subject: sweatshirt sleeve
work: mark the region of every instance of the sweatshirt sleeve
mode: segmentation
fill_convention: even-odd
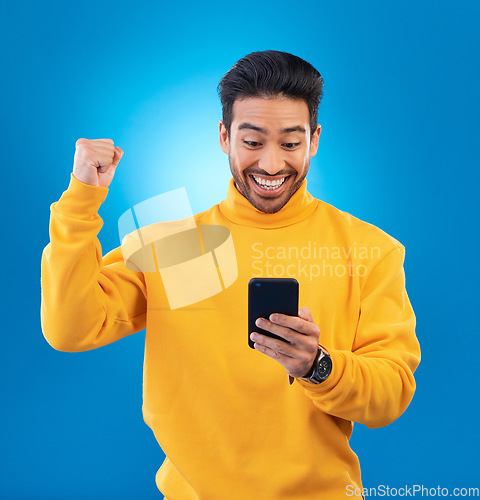
[[[59,200],[51,205],[50,228],[50,241],[43,251],[41,262],[41,325],[45,339],[55,349],[68,352],[86,351],[111,343],[145,328],[146,320],[146,289],[143,273],[126,269],[120,246],[102,257],[102,249],[97,236],[104,222],[97,213],[108,192],[108,188],[87,185],[78,180],[71,173],[70,184]]]
[[[330,353],[332,361],[332,372],[326,381],[317,385],[297,379],[317,407],[326,413],[348,420],[364,424],[371,428],[381,427],[389,424],[399,417],[409,405],[415,391],[415,382],[413,374],[420,361],[420,347],[415,334],[416,319],[405,288],[404,258],[406,253],[403,245],[399,244],[377,263],[368,276],[362,291],[359,318],[354,342],[352,350],[330,350],[326,344],[325,349]]]

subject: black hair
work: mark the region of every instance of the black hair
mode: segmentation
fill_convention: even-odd
[[[226,73],[218,84],[217,89],[222,104],[223,122],[229,135],[232,119],[233,104],[236,98],[255,97],[273,97],[282,96],[305,101],[308,107],[310,118],[311,137],[317,127],[318,109],[323,93],[323,80],[320,73],[309,63],[299,57],[286,52],[269,50],[250,53],[241,59]]]

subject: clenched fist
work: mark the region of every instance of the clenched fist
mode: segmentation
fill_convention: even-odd
[[[113,140],[109,139],[98,139],[90,140],[82,138],[76,141],[76,149],[74,159],[73,174],[76,179],[86,184],[97,186],[108,187],[113,179],[115,172],[117,166],[124,153],[122,149],[114,146]]]

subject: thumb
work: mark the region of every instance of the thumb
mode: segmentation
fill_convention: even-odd
[[[310,322],[313,322],[313,318],[310,309],[307,307],[303,307],[299,309],[298,314],[298,315],[300,318]]]
[[[117,166],[124,154],[124,151],[119,147],[115,147],[114,158],[113,156],[112,164],[115,168]]]

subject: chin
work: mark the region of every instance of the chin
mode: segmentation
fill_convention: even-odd
[[[277,212],[281,210],[288,202],[293,194],[294,193],[284,193],[284,195],[278,198],[269,200],[264,200],[258,195],[249,191],[246,197],[249,202],[258,210],[262,212],[272,214]]]

